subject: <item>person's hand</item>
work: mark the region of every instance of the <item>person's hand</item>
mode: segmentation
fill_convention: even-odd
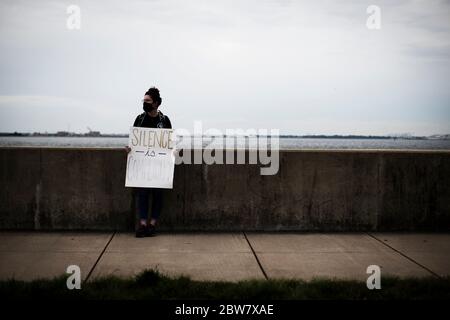
[[[127,153],[128,154],[131,150],[132,149],[128,146],[125,146],[125,150]]]

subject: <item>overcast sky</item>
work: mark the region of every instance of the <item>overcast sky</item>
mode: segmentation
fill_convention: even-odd
[[[0,7],[0,131],[51,132],[62,130],[86,132],[88,127],[106,133],[127,133],[135,118],[142,110],[141,98],[149,86],[158,86],[163,100],[160,109],[169,116],[174,127],[192,130],[194,120],[203,121],[203,128],[256,128],[276,128],[285,134],[379,134],[410,133],[420,135],[450,132],[450,1],[413,0],[369,1],[220,0],[102,1],[2,1]],[[371,30],[366,27],[368,5],[377,5],[381,10],[381,30]],[[81,29],[67,29],[67,6],[77,4],[81,10]]]

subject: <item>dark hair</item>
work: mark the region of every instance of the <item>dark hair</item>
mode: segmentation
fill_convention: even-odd
[[[151,87],[150,90],[149,88],[145,94],[145,95],[149,95],[152,98],[153,102],[157,102],[159,106],[160,105],[162,101],[162,97],[161,99],[159,90],[155,87]]]

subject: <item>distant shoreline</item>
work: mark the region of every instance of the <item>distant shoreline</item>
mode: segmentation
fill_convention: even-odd
[[[421,136],[397,135],[399,136],[389,135],[316,135],[312,135],[278,135],[279,138],[308,139],[364,139],[395,140],[450,140],[450,134],[443,135]],[[0,132],[0,137],[31,137],[29,138],[38,137],[63,137],[68,138],[72,137],[76,138],[80,137],[113,138],[128,138],[129,134],[102,134],[97,131],[86,133],[71,133],[67,132],[47,133]],[[227,137],[227,135],[222,135],[216,136],[212,135],[194,136],[193,137],[211,138],[218,137]]]

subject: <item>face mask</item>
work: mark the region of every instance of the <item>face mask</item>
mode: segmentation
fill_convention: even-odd
[[[147,102],[143,102],[143,108],[145,112],[149,112],[153,110],[153,108],[152,104]]]

